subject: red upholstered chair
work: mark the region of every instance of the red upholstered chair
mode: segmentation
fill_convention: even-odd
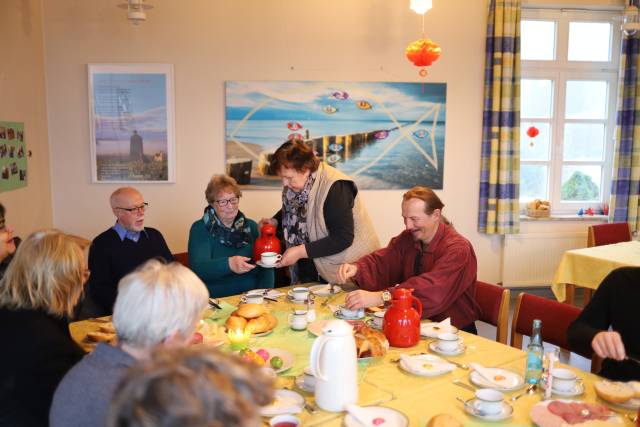
[[[508,319],[510,295],[510,291],[500,286],[479,281],[477,281],[475,291],[475,299],[480,307],[480,320],[490,324],[496,326],[496,341],[506,345],[508,336]]]
[[[530,336],[532,332],[532,324],[534,319],[540,319],[542,322],[542,337],[544,342],[547,342],[566,350],[570,350],[567,338],[567,330],[569,326],[578,316],[581,312],[580,308],[554,300],[545,298],[530,294],[520,293],[518,296],[512,320],[511,340],[510,341],[511,346],[520,349],[522,348],[522,335]]]
[[[626,221],[619,223],[612,223],[593,225],[588,228],[588,240],[587,245],[588,247],[599,246],[623,242],[630,241],[632,237],[629,225]]]
[[[181,252],[183,253],[178,253],[172,254],[176,262],[178,262],[188,268],[190,267],[189,261],[188,252]]]

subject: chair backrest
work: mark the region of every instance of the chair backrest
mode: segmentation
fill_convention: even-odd
[[[496,326],[496,340],[507,345],[508,329],[508,319],[510,295],[510,291],[500,286],[479,281],[477,280],[475,290],[475,299],[480,308],[480,320],[490,324]]]
[[[567,350],[571,350],[568,343],[567,334],[567,330],[570,324],[578,317],[581,312],[580,308],[553,300],[526,293],[520,293],[518,296],[512,320],[511,340],[510,345],[521,350],[522,344],[522,335],[530,336],[532,332],[532,324],[534,319],[540,319],[542,322],[542,337],[544,342],[547,342]]]
[[[183,253],[178,253],[172,254],[176,262],[178,262],[185,266],[185,267],[190,268],[188,253],[189,252],[181,252]]]
[[[621,222],[619,223],[612,223],[593,225],[588,228],[588,240],[587,245],[588,247],[599,246],[629,241],[632,239],[629,223],[625,222]]]

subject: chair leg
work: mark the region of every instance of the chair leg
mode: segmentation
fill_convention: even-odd
[[[583,306],[586,306],[589,302],[592,297],[594,290],[589,288],[584,288],[583,301]]]
[[[567,284],[566,283],[565,288],[566,297],[564,302],[571,305],[574,305],[575,291],[575,285],[571,284]]]

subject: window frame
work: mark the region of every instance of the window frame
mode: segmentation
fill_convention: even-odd
[[[521,160],[521,165],[534,164],[548,164],[547,183],[547,196],[551,203],[553,214],[576,214],[579,208],[593,208],[597,213],[603,204],[609,201],[615,138],[617,101],[618,93],[618,72],[620,57],[621,35],[619,28],[619,12],[607,11],[569,11],[558,9],[522,9],[522,21],[555,21],[554,53],[556,57],[552,60],[521,60],[521,79],[544,79],[553,81],[551,112],[551,118],[547,119],[521,116],[521,122],[545,122],[550,124],[550,152],[548,161],[534,160]],[[608,62],[568,61],[569,23],[576,22],[602,22],[611,25],[610,57]],[[608,90],[605,119],[566,119],[566,89],[567,81],[580,81],[606,81]],[[599,161],[587,160],[563,160],[565,125],[569,123],[605,123],[603,159]],[[601,199],[593,202],[585,201],[561,201],[561,194],[563,165],[601,165],[600,193]],[[527,202],[521,199],[520,208],[525,212]]]

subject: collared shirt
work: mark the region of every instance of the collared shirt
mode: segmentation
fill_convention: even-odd
[[[139,238],[140,238],[141,232],[137,232],[125,229],[120,223],[116,222],[116,224],[111,228],[116,231],[121,241],[124,241],[126,238],[135,242],[138,242]],[[145,233],[146,236],[146,230],[142,229]]]

